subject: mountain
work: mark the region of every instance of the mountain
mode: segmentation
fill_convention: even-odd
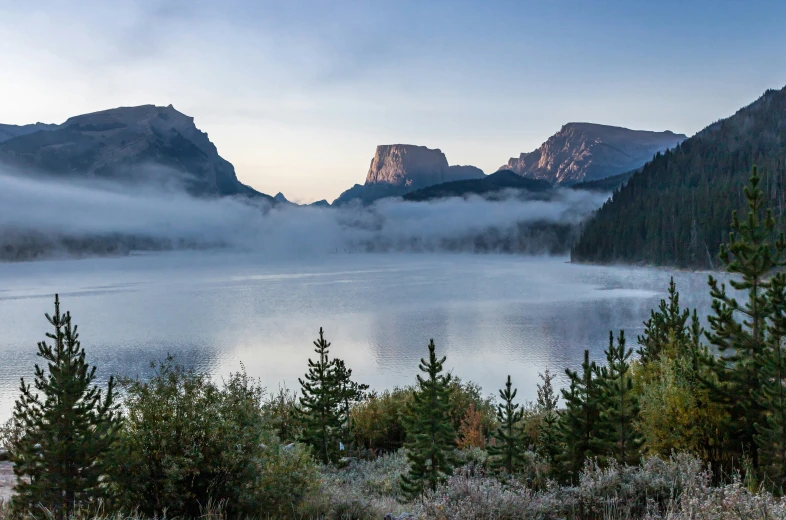
[[[308,205],[308,206],[319,207],[330,207],[330,203],[326,200],[322,199],[309,204]]]
[[[523,190],[532,193],[543,193],[552,191],[551,184],[542,180],[523,177],[509,170],[502,170],[480,179],[473,179],[454,181],[438,184],[410,192],[404,195],[403,199],[409,201],[423,201],[441,198],[456,197],[464,197],[470,195],[486,195],[509,189]]]
[[[8,140],[12,138],[43,130],[50,130],[55,128],[59,125],[39,123],[24,125],[14,125],[0,124],[0,143]]]
[[[181,188],[196,196],[240,195],[264,199],[274,203],[274,198],[260,193],[238,181],[233,166],[219,155],[216,148],[207,135],[196,127],[192,118],[176,110],[170,105],[166,107],[145,105],[134,107],[121,107],[73,117],[60,125],[52,126],[1,127],[7,135],[16,134],[0,144],[0,163],[21,170],[27,174],[41,174],[59,178],[87,178],[106,179],[126,183],[160,183]]]
[[[485,176],[481,169],[471,166],[450,166],[443,152],[438,149],[432,149],[422,146],[399,144],[377,146],[376,150],[368,171],[364,185],[357,184],[344,192],[334,201],[332,205],[342,205],[354,200],[367,204],[384,197],[399,196],[420,188],[451,181],[481,178]]]
[[[293,204],[285,197],[283,193],[279,192],[273,197],[275,199],[274,200],[280,203]]]
[[[653,157],[657,152],[672,148],[684,140],[687,136],[669,131],[662,132],[640,131],[610,126],[588,123],[568,123],[533,152],[521,154],[518,158],[512,158],[499,170],[511,170],[523,176],[545,180],[553,184],[561,184],[565,185],[596,180],[634,170],[640,167]]]
[[[786,169],[783,164],[786,153],[786,88],[779,90],[769,90],[757,100],[732,116],[714,123],[672,150],[658,155],[630,178],[594,216],[586,225],[572,252],[572,261],[607,263],[616,262],[715,268],[720,243],[728,239],[732,211],[737,210],[743,215],[747,214],[743,190],[754,164],[758,166],[768,203],[773,208],[777,228],[786,229],[784,206],[786,195]]]

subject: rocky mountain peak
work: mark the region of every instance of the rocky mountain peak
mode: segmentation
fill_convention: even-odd
[[[221,157],[208,135],[197,128],[193,118],[178,111],[172,106],[143,105],[134,107],[121,107],[71,117],[64,123],[46,131],[36,131],[17,136],[0,143],[0,162],[32,172],[67,177],[88,177],[105,178],[123,182],[158,182],[171,186],[181,187],[195,195],[249,195],[272,199],[239,182],[232,165]]]
[[[656,153],[674,147],[687,137],[670,131],[658,132],[632,130],[624,128],[583,122],[572,122],[566,124],[535,151],[521,154],[518,158],[512,158],[499,170],[510,169],[523,176],[546,180],[554,184],[572,184],[605,178],[639,168],[652,158]]]

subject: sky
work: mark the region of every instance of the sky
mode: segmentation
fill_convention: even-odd
[[[332,200],[355,183],[363,183],[377,144],[407,143],[442,149],[450,164],[472,164],[491,174],[510,157],[534,150],[566,122],[583,121],[649,130],[669,130],[690,135],[757,99],[766,89],[786,86],[786,3],[781,0],[724,1],[651,0],[381,1],[144,0],[0,2],[0,123],[63,122],[70,116],[120,106],[168,104],[191,116],[236,169],[239,180],[265,193],[283,192],[292,201]]]

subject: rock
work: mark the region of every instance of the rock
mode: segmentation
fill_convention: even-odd
[[[428,186],[444,182],[474,178],[480,178],[484,176],[481,169],[471,166],[449,166],[445,154],[438,149],[430,149],[424,146],[400,144],[378,146],[366,177],[366,185],[383,183],[395,186],[404,186],[416,188]]]
[[[384,518],[384,520],[399,520],[416,519],[416,516],[410,513],[404,512],[399,515],[395,516],[391,513],[386,514]]]
[[[354,200],[367,204],[382,198],[402,195],[414,190],[446,182],[486,177],[483,171],[473,166],[449,166],[445,155],[440,149],[430,149],[424,146],[400,144],[378,146],[369,168],[364,186],[357,184],[343,193],[334,201],[332,205],[342,205]]]
[[[62,178],[101,178],[123,183],[165,185],[171,188],[183,189],[195,196],[214,196],[241,195],[265,199],[274,204],[274,199],[258,192],[238,181],[233,166],[219,155],[216,148],[207,135],[195,126],[193,118],[180,113],[170,105],[166,107],[145,105],[134,107],[121,107],[72,117],[62,124],[44,131],[33,131],[12,137],[0,143],[0,162],[27,172]]]
[[[517,158],[511,158],[500,170],[508,169],[527,177],[545,180],[554,184],[567,185],[601,179],[635,170],[649,161],[657,152],[672,148],[684,140],[687,136],[669,131],[662,132],[638,131],[617,127],[587,123],[568,123],[557,133],[551,137],[538,149],[530,153],[523,153]]]

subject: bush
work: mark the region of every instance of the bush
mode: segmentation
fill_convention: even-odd
[[[303,427],[302,418],[299,407],[297,393],[284,387],[280,387],[277,393],[273,393],[266,395],[262,406],[263,419],[267,429],[271,430],[282,442],[294,442],[302,438]]]
[[[232,375],[220,388],[205,375],[177,366],[169,358],[157,367],[155,374],[149,381],[125,381],[127,417],[113,468],[112,479],[117,505],[128,511],[135,510],[144,515],[197,517],[208,500],[222,508],[229,516],[257,515],[262,511],[274,511],[299,500],[317,479],[313,465],[300,448],[283,449],[273,433],[266,432],[262,407],[264,390],[244,373]]]
[[[622,466],[613,462],[608,468],[601,468],[590,461],[586,466],[576,487],[561,487],[552,483],[540,491],[535,491],[519,480],[502,481],[464,470],[459,471],[443,486],[425,496],[417,511],[422,518],[477,520],[483,519],[510,520],[550,519],[567,518],[579,520],[601,520],[642,518],[647,520],[786,519],[786,503],[765,492],[753,495],[737,479],[724,487],[710,487],[710,472],[704,469],[698,459],[684,454],[675,456],[666,461],[653,457],[642,462],[640,467]]]
[[[314,518],[342,520],[379,520],[389,513],[397,514],[407,509],[400,503],[402,496],[399,477],[402,472],[406,472],[408,467],[406,457],[403,450],[384,455],[372,461],[354,461],[344,469],[322,466],[322,480],[319,490],[306,500],[300,512],[303,518]]]
[[[406,439],[406,431],[403,418],[413,394],[413,387],[409,386],[379,393],[371,393],[367,399],[353,407],[351,414],[352,420],[352,429],[355,445],[379,453],[391,453],[403,447]],[[485,439],[496,427],[496,411],[493,397],[483,397],[479,385],[470,382],[466,383],[454,377],[450,384],[452,391],[450,401],[450,419],[456,432],[461,428],[462,422],[468,415],[472,406],[477,419],[479,429]]]

